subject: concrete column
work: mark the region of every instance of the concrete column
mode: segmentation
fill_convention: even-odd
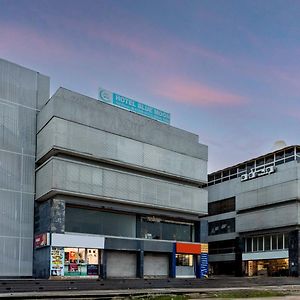
[[[141,250],[137,252],[137,270],[136,274],[138,278],[144,278],[144,250],[141,249]]]
[[[242,254],[244,246],[243,239],[238,237],[235,240],[235,276],[239,277],[243,276],[242,265]]]
[[[51,232],[56,233],[64,233],[65,231],[65,202],[64,200],[52,199],[51,208]]]
[[[299,245],[300,241],[300,231],[298,230],[294,230],[289,233],[289,246],[288,244],[289,252],[289,272],[290,276],[294,276],[298,277],[300,273],[300,264],[299,260],[300,254],[299,256],[300,249]]]
[[[170,261],[169,265],[170,267],[169,271],[169,275],[171,278],[175,278],[176,276],[176,243],[174,243],[173,246],[173,251],[170,255]]]
[[[196,255],[195,257],[196,269],[196,278],[200,278],[201,276],[201,262],[200,257],[201,257],[200,255]]]
[[[107,277],[107,254],[106,250],[101,250],[101,254],[100,267],[100,273],[99,277],[102,279],[106,279]]]

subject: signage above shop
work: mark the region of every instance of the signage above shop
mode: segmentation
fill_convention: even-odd
[[[49,245],[49,233],[42,233],[44,234],[39,234],[35,236],[34,245],[35,243],[35,248],[39,248],[44,247]]]
[[[166,124],[170,124],[170,113],[165,112],[163,111],[147,105],[131,99],[109,91],[101,88],[99,88],[98,97],[98,99],[102,101],[122,108],[127,110],[155,120]]]
[[[252,170],[248,173],[241,176],[241,182],[253,179],[259,177],[271,174],[275,172],[276,170],[277,169],[273,166],[269,166],[264,168],[256,170],[254,169],[256,168],[250,169]]]

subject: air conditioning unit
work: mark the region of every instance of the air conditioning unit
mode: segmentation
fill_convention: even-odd
[[[241,174],[241,181],[246,181],[248,179],[248,175],[247,174],[243,174],[242,176]]]

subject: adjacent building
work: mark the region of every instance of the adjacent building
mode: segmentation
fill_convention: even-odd
[[[36,117],[39,110],[49,98],[49,78],[39,73],[17,65],[4,60],[0,58],[0,277],[13,277],[32,276],[33,250],[33,239],[35,187],[35,174],[36,136]]]
[[[37,119],[36,195],[35,202],[35,233],[34,276],[47,278],[72,276],[80,278],[98,276],[102,278],[140,278],[157,276],[170,277],[203,277],[207,272],[207,222],[199,219],[207,214],[207,191],[204,187],[207,183],[207,146],[200,144],[197,135],[191,133],[68,90],[60,88],[42,108]]]
[[[257,275],[271,275],[275,276],[286,275],[298,276],[300,271],[299,258],[300,250],[299,245],[300,206],[299,202],[300,196],[300,145],[285,147],[208,175],[208,210],[209,214],[208,223],[209,259],[211,271],[215,274],[231,274],[252,276]]]

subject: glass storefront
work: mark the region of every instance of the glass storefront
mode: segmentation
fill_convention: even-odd
[[[169,220],[164,220],[159,218],[153,217],[142,217],[141,222],[141,237],[143,238],[154,239],[169,240],[186,241],[191,242],[195,239],[193,237],[194,235],[194,224],[191,223],[177,222]]]
[[[64,248],[64,276],[99,276],[99,256],[98,249],[74,248]]]
[[[289,262],[287,258],[285,259],[281,259],[259,260],[254,260],[246,261],[245,264],[245,271],[247,276],[287,276],[289,271]]]

